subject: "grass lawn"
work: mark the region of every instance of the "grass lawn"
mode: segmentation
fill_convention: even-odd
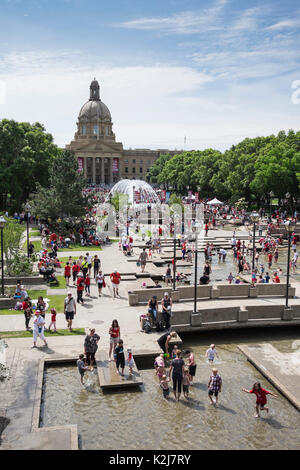
[[[52,289],[65,289],[67,288],[66,283],[65,277],[61,275],[62,276],[58,275],[56,277],[59,283],[59,285],[54,285],[48,284],[48,286]]]
[[[64,309],[64,300],[66,296],[66,294],[58,295],[47,295],[47,294],[46,290],[28,290],[27,292],[30,298],[36,300],[34,299],[38,299],[39,296],[43,296],[43,298],[47,298],[50,300],[48,312],[50,312],[50,308],[55,308],[58,314],[59,313],[63,313]],[[22,314],[23,316],[23,311],[21,310],[0,309],[0,315],[11,315]]]
[[[81,246],[81,244],[72,244],[68,247],[70,248],[59,248],[58,250],[58,254],[61,252],[77,251],[81,251],[85,253],[93,251],[102,251],[102,247],[100,246],[95,246],[93,245],[85,247]]]
[[[29,232],[30,237],[33,236],[31,237],[36,237],[41,236],[39,230],[34,230]]]
[[[56,331],[56,333],[45,330],[44,333],[46,337],[59,336],[70,336],[85,335],[85,329],[83,328],[79,328],[77,329],[73,329],[72,333],[67,329],[61,329]],[[8,332],[0,332],[0,339],[19,338],[32,338],[32,332],[30,331],[10,331]]]
[[[35,252],[40,252],[42,248],[41,241],[42,240],[37,240],[39,241],[32,241],[32,242],[34,246]],[[23,246],[23,250],[27,253],[27,239]]]

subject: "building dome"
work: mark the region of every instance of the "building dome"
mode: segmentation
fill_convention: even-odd
[[[104,120],[111,120],[111,115],[109,110],[105,104],[102,101],[90,100],[84,104],[81,109],[78,117],[79,121],[83,121],[84,120],[88,121],[99,120],[97,119]]]
[[[111,115],[109,110],[105,104],[101,101],[100,96],[100,87],[98,82],[95,78],[91,83],[90,88],[90,99],[82,107],[79,114],[78,119],[79,121],[110,120],[111,122]]]

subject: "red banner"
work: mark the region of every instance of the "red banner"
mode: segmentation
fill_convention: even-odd
[[[84,167],[84,158],[82,157],[78,157],[78,171],[83,171]]]
[[[140,201],[140,192],[138,191],[134,191],[134,202],[139,203]]]
[[[166,200],[166,190],[162,190],[161,193],[161,200],[164,201]]]
[[[188,191],[188,199],[191,199],[192,197],[192,191]]]
[[[119,159],[117,158],[113,158],[112,163],[112,172],[114,173],[118,173],[119,171]]]
[[[199,192],[195,192],[195,202],[199,202]]]

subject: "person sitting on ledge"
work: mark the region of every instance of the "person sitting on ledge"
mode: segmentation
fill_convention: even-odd
[[[207,285],[210,281],[210,279],[208,275],[204,274],[201,278],[200,276],[200,285]]]

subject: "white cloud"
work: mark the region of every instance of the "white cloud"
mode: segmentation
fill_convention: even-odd
[[[166,17],[141,18],[117,24],[123,28],[142,30],[158,30],[164,33],[191,34],[191,33],[223,29],[223,25],[219,21],[219,16],[228,2],[228,0],[217,0],[213,7],[197,12],[189,11],[183,12]]]
[[[286,29],[290,29],[299,28],[300,26],[300,18],[295,18],[293,19],[283,20],[276,23],[270,26],[265,28],[266,30],[273,31],[281,30]]]

